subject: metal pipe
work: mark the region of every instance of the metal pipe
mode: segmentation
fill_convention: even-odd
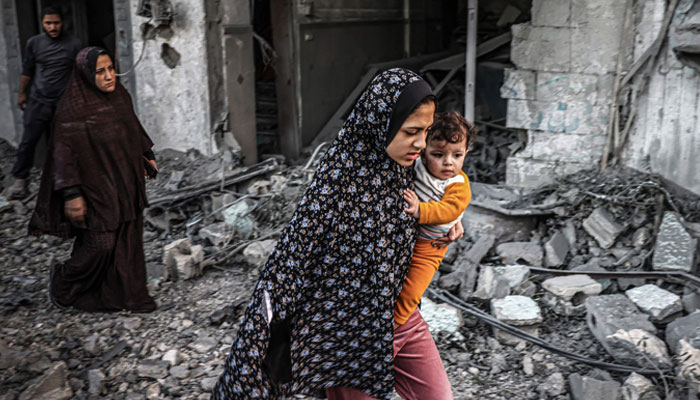
[[[464,116],[469,121],[474,121],[475,95],[476,58],[477,48],[477,20],[478,0],[468,0],[466,51],[465,100],[465,105]]]

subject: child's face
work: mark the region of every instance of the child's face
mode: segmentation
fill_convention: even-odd
[[[452,178],[459,174],[462,168],[464,159],[467,153],[466,138],[458,143],[451,143],[444,140],[429,140],[422,159],[429,173],[435,177],[442,180]]]

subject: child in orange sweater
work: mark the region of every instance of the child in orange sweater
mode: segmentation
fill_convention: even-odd
[[[420,224],[410,267],[408,271],[394,311],[395,324],[400,325],[404,324],[416,309],[424,292],[438,269],[447,250],[447,245],[440,240],[461,218],[471,199],[471,194],[468,177],[462,172],[463,162],[469,147],[475,140],[477,132],[476,127],[467,121],[456,111],[437,114],[426,139],[427,145],[421,157],[414,165],[416,176],[415,184],[416,192],[409,190],[404,191],[404,198],[409,206],[405,211],[414,216]]]

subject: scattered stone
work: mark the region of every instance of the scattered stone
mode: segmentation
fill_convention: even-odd
[[[147,359],[140,362],[137,368],[138,377],[142,377],[156,379],[160,379],[165,378],[168,374],[168,370],[169,364],[167,361],[159,360],[155,360]]]
[[[269,254],[273,251],[276,244],[276,240],[264,240],[250,243],[243,251],[243,255],[249,264],[255,266],[259,266],[263,264],[267,261]]]
[[[7,200],[7,198],[1,195],[0,196],[0,213],[13,208],[12,204]]]
[[[202,245],[191,245],[189,239],[185,238],[175,241],[165,246],[163,253],[163,263],[170,274],[171,274],[177,279],[181,279],[186,280],[198,275],[201,273],[199,265],[204,258],[204,253]]]
[[[219,342],[213,338],[209,336],[203,335],[198,338],[195,342],[189,344],[188,347],[192,349],[201,354],[205,354],[210,352]]]
[[[684,340],[693,347],[700,349],[700,311],[698,311],[685,317],[677,318],[666,326],[665,335],[666,343],[673,354],[678,354],[680,351],[680,341]]]
[[[104,385],[105,374],[99,369],[90,369],[87,374],[88,378],[88,392],[93,395],[99,395],[103,389]]]
[[[610,248],[616,241],[619,236],[626,228],[625,226],[618,224],[608,210],[603,207],[598,207],[592,212],[590,216],[583,221],[583,227],[589,235],[591,235],[598,243],[602,248]]]
[[[529,267],[522,265],[508,265],[504,266],[498,266],[493,268],[494,272],[497,276],[501,276],[506,279],[508,283],[510,288],[513,289],[520,287],[524,282],[526,282],[529,276]]]
[[[133,331],[137,330],[141,327],[142,323],[142,322],[141,318],[137,317],[130,317],[132,318],[127,318],[122,321],[122,324],[125,329],[133,333]]]
[[[657,393],[654,385],[650,380],[643,376],[634,372],[633,371],[625,381],[622,387],[622,396],[623,400],[648,400],[657,399]]]
[[[625,295],[617,294],[588,297],[584,302],[587,313],[586,319],[588,327],[595,337],[610,354],[617,359],[615,349],[610,345],[608,337],[619,331],[630,331],[636,329],[644,330],[650,333],[656,333],[656,328],[649,320],[649,316],[640,312],[634,304]],[[629,353],[625,351],[620,354],[621,357],[626,359]]]
[[[652,316],[652,320],[661,321],[683,310],[683,308],[680,297],[653,284],[649,284],[625,291],[625,293],[635,305],[644,312]]]
[[[242,238],[247,239],[253,231],[255,225],[255,221],[251,214],[250,207],[246,201],[242,200],[235,203],[222,211],[225,224],[233,228],[240,234]]]
[[[494,268],[490,266],[482,265],[480,271],[477,283],[477,288],[473,295],[473,297],[484,300],[488,300],[496,298],[502,298],[510,294],[510,286],[508,280],[504,277],[494,274]]]
[[[643,247],[647,245],[651,240],[651,233],[649,229],[645,227],[642,227],[637,229],[634,233],[632,237],[632,245],[635,247]]]
[[[185,171],[177,170],[173,170],[170,175],[168,182],[165,184],[165,188],[170,191],[174,191],[177,190],[180,184],[183,179]]]
[[[555,372],[547,377],[543,384],[538,388],[539,392],[544,395],[545,394],[550,395],[547,397],[555,397],[565,393],[566,389],[566,383],[563,374],[559,372]]]
[[[170,366],[178,365],[182,360],[182,357],[180,353],[177,349],[170,349],[163,355],[162,360],[168,362]]]
[[[459,329],[462,325],[462,317],[460,311],[453,307],[446,304],[437,304],[426,297],[422,297],[421,302],[421,307],[420,312],[429,327],[430,331],[434,334],[441,331],[452,333],[458,332]]]
[[[200,381],[200,385],[202,389],[202,390],[208,393],[212,391],[214,388],[218,380],[218,377],[206,377],[208,378],[204,378]]]
[[[510,242],[501,244],[496,247],[496,251],[503,263],[510,264],[515,264],[520,260],[524,261],[530,265],[537,266],[542,265],[543,255],[542,248],[537,243],[529,242]]]
[[[527,332],[532,335],[537,336],[539,323],[543,322],[540,308],[535,301],[528,297],[520,296],[506,296],[505,298],[491,300],[491,310],[493,315],[499,320]],[[494,327],[494,333],[496,338],[503,343],[512,345],[516,345],[522,341],[522,339],[517,338]]]
[[[698,310],[700,310],[700,289],[696,289],[694,290],[688,287],[684,287],[684,293],[683,291],[682,301],[684,308],[687,313],[693,313]]]
[[[188,377],[189,375],[189,369],[186,365],[182,364],[184,365],[178,365],[171,367],[169,371],[170,375],[171,376],[178,379],[184,379]]]
[[[680,341],[680,349],[678,358],[679,364],[678,373],[678,377],[687,381],[690,388],[695,391],[696,395],[700,393],[700,349],[695,348],[682,338]]]
[[[156,400],[161,398],[161,388],[159,383],[157,381],[149,386],[148,387],[146,393],[146,398],[149,400]]]
[[[87,337],[83,340],[83,347],[85,351],[91,354],[95,355],[99,354],[100,350],[98,343],[99,336],[94,334]]]
[[[620,330],[614,334],[607,337],[607,342],[611,349],[611,353],[616,360],[626,363],[646,368],[659,368],[663,369],[671,367],[672,363],[665,344],[662,340],[650,333],[640,329],[633,329],[628,331]]]
[[[566,236],[557,230],[552,236],[549,241],[546,242],[544,246],[545,254],[545,266],[552,267],[562,266],[569,252],[570,246]]]
[[[694,256],[697,246],[697,240],[688,233],[680,222],[677,214],[670,212],[666,212],[664,216],[657,235],[654,253],[652,260],[652,266],[654,270],[674,270],[690,272],[694,265]]]
[[[234,230],[228,225],[224,222],[218,222],[206,226],[199,230],[199,236],[204,239],[206,239],[213,245],[219,248],[221,248],[226,244],[230,242],[233,238]]]
[[[571,271],[600,272],[606,272],[608,271],[594,263],[588,263],[572,268]],[[605,291],[612,283],[611,279],[599,278],[594,278],[595,281],[601,284],[601,291]]]
[[[534,374],[534,363],[530,354],[526,354],[523,358],[522,362],[523,372],[524,372],[526,376],[533,376]]]
[[[67,377],[67,366],[65,362],[59,361],[52,365],[47,372],[36,381],[28,386],[19,396],[19,400],[31,400],[35,399],[50,400],[66,400],[72,398],[73,392],[69,384]]]
[[[621,385],[615,381],[602,381],[586,376],[582,376],[577,373],[569,375],[570,392],[572,400],[616,400],[619,398]]]
[[[587,275],[567,275],[548,279],[542,282],[542,286],[546,291],[543,301],[556,312],[565,315],[582,315],[585,311],[585,307],[584,302],[586,298],[597,295],[602,291],[602,285],[592,279]]]

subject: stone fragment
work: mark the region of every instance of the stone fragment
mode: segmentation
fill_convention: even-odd
[[[99,354],[100,350],[100,348],[98,342],[99,336],[94,334],[83,339],[83,348],[89,353],[95,355]]]
[[[250,265],[257,266],[264,264],[267,260],[269,255],[274,249],[276,244],[275,240],[269,239],[271,240],[265,240],[253,242],[248,245],[243,251],[243,254],[246,260]]]
[[[180,353],[177,349],[170,349],[163,355],[162,360],[168,362],[170,366],[178,365],[182,360],[182,357]]]
[[[7,198],[1,195],[0,196],[0,213],[1,213],[7,210],[12,209],[12,205],[7,199]]]
[[[141,327],[142,323],[142,322],[141,318],[137,317],[131,317],[133,318],[128,318],[124,319],[122,323],[124,328],[127,330],[132,332],[139,329]]]
[[[565,236],[561,232],[557,230],[552,236],[549,241],[546,242],[544,246],[545,254],[545,265],[549,267],[561,266],[564,262],[569,252],[569,243]]]
[[[465,212],[462,221],[465,231],[465,235],[469,235],[473,241],[477,241],[485,235],[491,235],[500,242],[520,241],[524,241],[529,239],[531,231],[535,226],[536,219],[531,216],[509,216],[471,203],[469,207],[469,212]],[[483,242],[492,246],[493,243]]]
[[[238,201],[222,211],[222,215],[224,219],[225,224],[236,229],[235,230],[245,239],[249,237],[253,230],[255,225],[255,221],[251,214],[250,205],[245,201]]]
[[[216,340],[210,336],[202,335],[194,342],[189,344],[188,347],[192,349],[201,354],[205,354],[209,352],[218,344],[218,340]]]
[[[160,379],[165,378],[168,374],[168,370],[169,364],[167,361],[159,360],[150,360],[142,360],[137,367],[137,372],[139,377],[143,377],[155,379]]]
[[[583,221],[584,230],[596,240],[602,248],[609,248],[614,244],[618,237],[626,228],[626,227],[617,223],[613,215],[603,207],[598,207],[592,212],[590,216]]]
[[[531,10],[532,18],[532,24],[536,26],[563,27],[570,27],[570,1],[559,1],[551,2],[543,0],[533,0]]]
[[[584,303],[586,308],[587,314],[586,318],[588,327],[595,337],[610,354],[615,358],[614,350],[610,345],[607,338],[620,330],[627,331],[635,329],[641,329],[651,333],[656,333],[656,328],[649,320],[649,316],[640,312],[634,304],[624,295],[619,294],[588,297]],[[628,353],[626,352],[620,356],[626,357]]]
[[[677,318],[666,326],[665,335],[666,343],[673,354],[678,354],[680,350],[680,341],[684,340],[693,347],[700,349],[700,311],[697,311],[685,317]]]
[[[531,265],[535,266],[542,265],[543,254],[542,249],[537,243],[529,242],[510,242],[501,244],[496,247],[496,253],[500,256],[502,261],[507,264],[516,264],[518,260],[522,260]]]
[[[231,241],[234,231],[231,227],[224,222],[217,222],[204,227],[199,230],[199,236],[204,239],[206,239],[213,245],[219,248],[223,247],[226,244]]]
[[[694,257],[697,247],[697,239],[693,238],[684,228],[676,214],[672,212],[665,212],[657,237],[652,262],[652,266],[654,270],[676,270],[680,271],[691,272],[694,265]]]
[[[161,388],[159,383],[155,382],[149,386],[148,387],[146,391],[146,398],[149,400],[156,400],[161,398]]]
[[[650,333],[640,329],[633,329],[628,331],[619,330],[614,334],[607,337],[607,342],[615,359],[621,362],[639,366],[645,368],[659,368],[663,369],[671,367],[672,363],[665,344],[662,340]]]
[[[693,313],[698,310],[700,310],[700,289],[696,289],[694,290],[688,287],[684,287],[684,292],[682,297],[682,301],[684,308],[687,313]]]
[[[566,392],[565,379],[563,374],[559,372],[555,372],[547,377],[542,385],[538,389],[541,394],[546,398],[558,396]]]
[[[460,311],[450,305],[444,304],[438,304],[425,297],[421,298],[421,314],[428,325],[430,330],[434,335],[441,331],[452,333],[457,332],[462,325],[462,317]]]
[[[649,229],[645,227],[641,227],[636,230],[633,235],[632,240],[632,245],[635,247],[642,247],[649,243],[651,239],[651,233]]]
[[[494,274],[494,268],[490,266],[482,265],[480,269],[479,277],[477,283],[477,288],[473,295],[475,297],[484,300],[489,300],[495,298],[502,298],[510,294],[509,291],[509,282],[503,277]]]
[[[508,265],[504,266],[500,266],[494,267],[494,272],[496,276],[500,276],[506,279],[510,288],[513,289],[520,287],[523,283],[527,281],[529,274],[530,269],[526,266],[522,265]]]
[[[608,272],[605,269],[593,263],[588,263],[572,268],[571,271],[600,272]],[[594,280],[601,284],[601,291],[605,291],[612,283],[610,279],[600,278],[595,278]]]
[[[618,400],[621,386],[617,381],[605,381],[599,380],[586,376],[582,376],[577,373],[569,375],[570,396],[574,400]]]
[[[178,379],[184,379],[188,377],[189,375],[189,370],[187,366],[185,365],[178,365],[171,367],[169,371],[170,375],[171,376]]]
[[[670,316],[683,310],[681,298],[673,293],[652,284],[648,284],[624,291],[625,293],[638,308],[652,317],[652,320],[660,321],[665,319]]]
[[[208,378],[203,378],[200,382],[200,387],[201,387],[203,391],[208,393],[212,391],[214,388],[218,380],[218,377],[206,377]]]
[[[679,362],[678,377],[689,382],[689,387],[695,391],[696,395],[700,394],[700,349],[694,347],[681,338],[680,345],[680,349],[678,358]]]
[[[175,279],[190,279],[202,273],[199,265],[204,258],[204,251],[202,245],[191,245],[189,239],[185,238],[175,241],[165,246],[163,254],[163,263],[166,267],[169,276],[171,273]]]
[[[90,369],[87,374],[88,378],[88,392],[93,395],[99,395],[101,391],[102,391],[104,387],[104,383],[105,375],[100,369]]]
[[[515,295],[517,296],[507,296],[502,299],[497,299],[491,300],[491,310],[493,315],[501,321],[514,326],[534,336],[538,336],[538,328],[539,324],[542,320],[541,310],[535,301],[528,297]],[[513,345],[519,344],[522,340],[500,330],[494,328],[495,337],[503,343]]]
[[[533,376],[534,374],[534,363],[532,358],[530,354],[526,354],[523,358],[522,362],[523,372],[524,372],[526,376]]]
[[[565,315],[579,315],[585,313],[585,307],[584,302],[587,297],[598,295],[602,289],[602,285],[592,279],[587,275],[568,275],[546,279],[541,285],[546,291],[543,301],[556,312]]]
[[[65,362],[60,361],[55,363],[37,380],[26,388],[19,396],[19,400],[31,400],[35,399],[50,400],[66,400],[73,397],[73,392],[68,382],[67,375],[67,366]]]
[[[622,387],[622,400],[647,400],[658,399],[656,390],[654,384],[648,379],[642,375],[632,372],[625,381]]]
[[[553,71],[568,71],[570,67],[571,55],[571,35],[568,29],[562,29],[551,27],[534,27],[528,23],[516,24],[511,26],[513,38],[511,42],[511,59],[514,64],[521,69]]]

